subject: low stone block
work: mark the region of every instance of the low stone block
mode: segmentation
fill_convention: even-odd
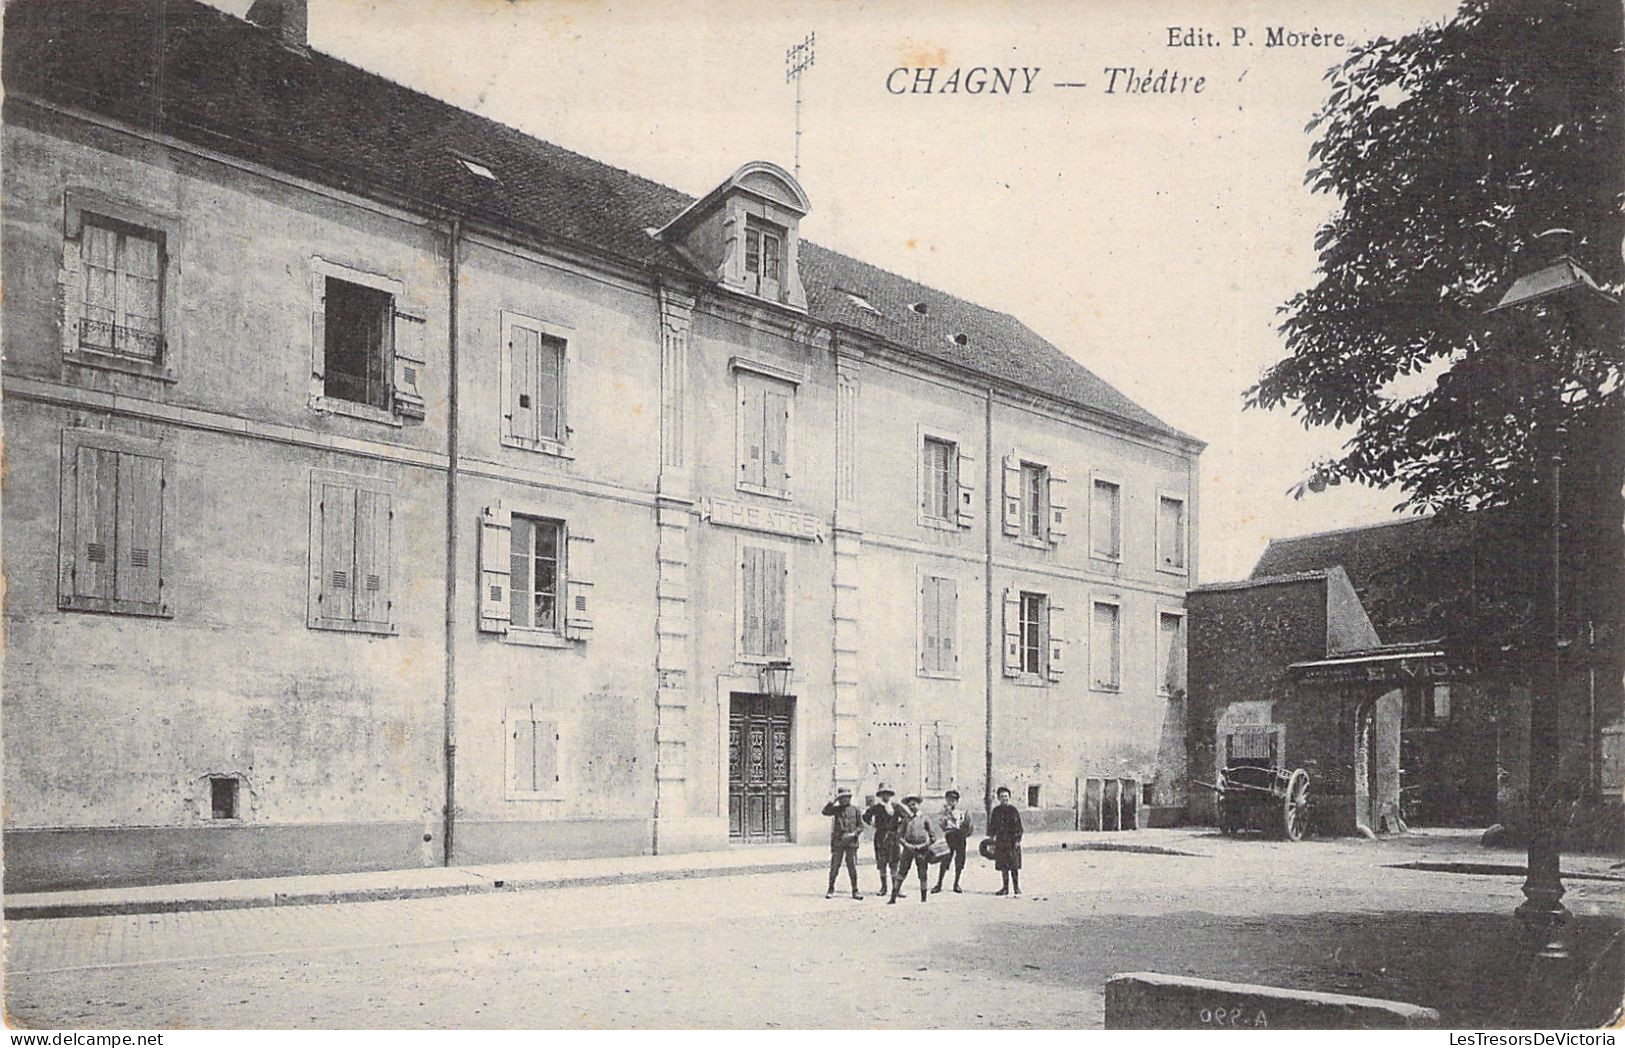
[[[1105,1027],[1111,1029],[1402,1029],[1437,1027],[1440,1017],[1435,1010],[1403,1002],[1142,972],[1113,975],[1105,985]]]

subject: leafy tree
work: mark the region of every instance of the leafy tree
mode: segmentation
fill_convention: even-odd
[[[1248,407],[1290,406],[1306,426],[1354,426],[1339,456],[1316,464],[1294,494],[1347,480],[1400,489],[1406,508],[1449,512],[1482,506],[1534,504],[1551,454],[1565,450],[1590,487],[1618,494],[1621,470],[1622,362],[1619,310],[1533,309],[1487,317],[1515,277],[1554,260],[1564,245],[1601,285],[1617,291],[1625,274],[1621,261],[1625,188],[1621,6],[1616,0],[1467,0],[1453,19],[1398,39],[1375,39],[1328,72],[1331,95],[1306,130],[1319,129],[1306,182],[1338,198],[1342,208],[1317,234],[1318,281],[1281,307],[1287,357],[1270,367],[1246,394]],[[1422,391],[1398,392],[1390,385],[1406,375]],[[1548,230],[1571,230],[1573,237],[1540,236]]]

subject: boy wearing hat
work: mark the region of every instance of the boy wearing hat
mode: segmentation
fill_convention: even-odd
[[[960,797],[959,791],[950,789],[945,793],[945,806],[937,818],[950,852],[942,857],[937,882],[932,890],[933,894],[941,892],[944,879],[951,863],[954,870],[953,892],[962,893],[960,882],[966,859],[966,847],[968,838],[975,832],[970,813],[957,807]]]
[[[874,792],[875,801],[863,812],[862,821],[873,827],[875,832],[873,845],[875,862],[881,881],[880,893],[883,897],[888,891],[888,881],[895,882],[897,876],[898,848],[897,837],[905,812],[894,803],[895,791],[887,784],[881,783]]]
[[[859,809],[851,803],[852,790],[842,786],[837,791],[834,799],[823,807],[822,814],[831,817],[831,854],[826,899],[833,898],[837,876],[843,861],[846,866],[853,900],[864,898],[859,892],[856,860],[862,829],[862,823]]]
[[[927,901],[927,871],[932,859],[929,848],[942,836],[934,819],[921,810],[922,798],[917,795],[910,795],[903,800],[907,814],[899,835],[900,858],[895,875],[889,904],[894,904],[900,892],[902,882],[910,866],[917,867],[921,902]]]

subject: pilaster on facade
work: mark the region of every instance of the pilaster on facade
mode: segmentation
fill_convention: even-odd
[[[689,336],[695,298],[663,287],[659,289],[661,356],[661,455],[656,512],[658,572],[656,602],[657,666],[655,772],[658,816],[665,819],[685,816],[685,786],[690,774],[690,718],[692,624],[689,610],[690,588],[689,576],[693,501],[687,417]]]
[[[834,578],[833,682],[834,702],[833,719],[834,785],[857,789],[861,778],[860,753],[862,734],[860,679],[860,591],[862,535],[857,493],[856,440],[860,385],[858,360],[837,355],[837,464],[837,498],[833,534]]]

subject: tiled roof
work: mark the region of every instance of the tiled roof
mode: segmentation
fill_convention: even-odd
[[[1469,628],[1496,632],[1526,618],[1539,580],[1539,560],[1530,557],[1513,525],[1493,513],[1476,513],[1449,518],[1417,517],[1388,523],[1272,540],[1253,569],[1252,578],[1343,567],[1379,635],[1390,644],[1459,636]]]
[[[398,201],[436,214],[454,209],[524,240],[561,245],[639,265],[696,273],[681,255],[649,235],[687,207],[695,198],[473,114],[319,52],[286,48],[272,33],[194,0],[15,0],[6,7],[3,67],[6,90],[88,110],[364,196]],[[811,313],[817,320],[856,328],[934,361],[993,377],[1155,432],[1190,441],[1015,319],[803,241],[802,274]],[[453,157],[459,153],[492,170],[496,182],[472,174]],[[865,297],[879,313],[859,307],[842,289]],[[924,316],[908,307],[924,302]]]

